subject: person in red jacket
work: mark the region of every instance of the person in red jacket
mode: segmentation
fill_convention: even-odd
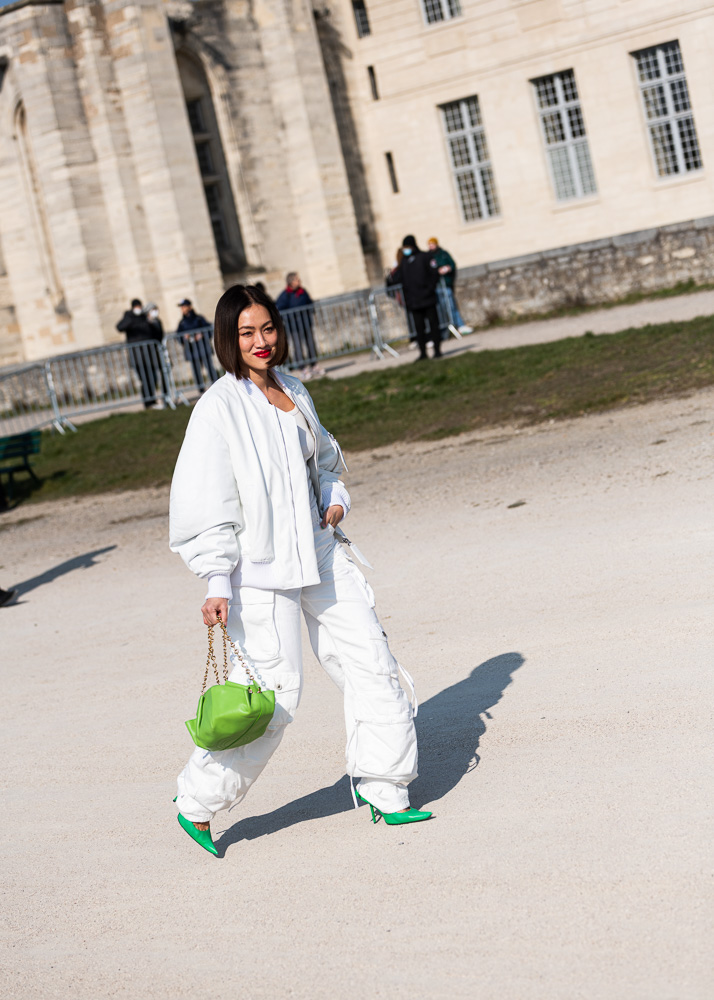
[[[314,311],[313,300],[301,284],[298,272],[289,272],[286,277],[286,287],[278,297],[275,304],[282,316],[288,339],[291,359],[295,367],[303,370],[296,372],[303,381],[313,377],[325,375],[325,371],[317,362],[317,350],[313,333]]]

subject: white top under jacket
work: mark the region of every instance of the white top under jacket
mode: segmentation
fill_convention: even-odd
[[[232,597],[232,586],[250,586],[262,589],[286,590],[320,583],[314,544],[309,485],[296,419],[280,420],[279,412],[250,380],[226,374],[209,388],[194,407],[173,475],[170,504],[170,546],[197,576],[209,580],[209,597]],[[273,372],[277,380],[305,418],[315,441],[314,452],[307,461],[307,470],[315,493],[324,509],[334,503],[349,511],[350,498],[338,475],[345,467],[339,445],[321,424],[308,391],[297,378]]]

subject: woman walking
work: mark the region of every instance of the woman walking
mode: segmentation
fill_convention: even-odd
[[[424,820],[432,814],[410,809],[407,785],[417,774],[417,750],[412,708],[398,680],[399,669],[376,615],[371,587],[346,553],[335,528],[350,509],[350,499],[339,475],[344,467],[339,447],[320,423],[311,398],[300,380],[274,371],[288,358],[287,338],[279,313],[268,297],[255,287],[237,285],[228,290],[217,304],[213,347],[226,372],[198,401],[189,423],[172,482],[170,522],[171,546],[198,576],[207,580],[207,595],[201,611],[206,626],[225,621],[231,637],[267,687],[275,692],[275,712],[263,737],[236,749],[214,752],[196,748],[178,779],[178,822],[195,841],[215,855],[209,826],[212,816],[246,794],[273,754],[298,707],[302,683],[300,615],[305,617],[313,650],[327,673],[344,692],[348,774],[360,778],[357,795],[371,806],[372,819],[382,816],[389,825]],[[247,683],[244,671],[238,662],[230,680]]]

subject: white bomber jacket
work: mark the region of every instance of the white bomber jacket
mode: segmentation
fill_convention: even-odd
[[[249,584],[267,589],[290,589],[317,584],[320,580],[315,554],[309,488],[295,421],[281,422],[276,409],[250,380],[226,374],[209,388],[194,407],[172,479],[170,506],[170,549],[179,553],[194,574],[209,581],[209,596],[231,597],[231,585]],[[309,393],[297,378],[274,373],[288,395],[303,413],[315,439],[315,453],[307,464],[314,491],[323,508],[338,502],[348,513],[350,498],[338,475],[345,467],[340,448],[320,422]]]

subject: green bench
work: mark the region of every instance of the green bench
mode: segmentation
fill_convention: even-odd
[[[29,460],[30,456],[39,454],[41,443],[41,433],[38,429],[26,433],[0,438],[0,505],[13,498],[15,473],[23,471],[28,473],[38,486],[40,481],[31,466]],[[7,498],[3,489],[2,476],[7,476],[8,480]]]

